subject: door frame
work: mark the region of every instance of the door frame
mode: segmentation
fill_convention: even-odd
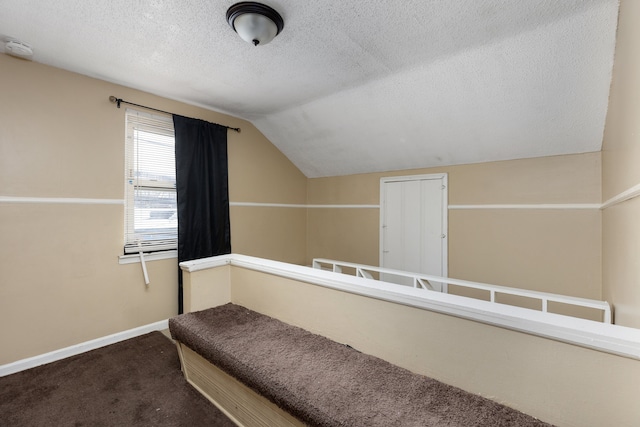
[[[433,180],[441,180],[443,185],[442,200],[442,233],[444,237],[442,239],[442,277],[448,277],[448,173],[437,173],[431,174],[386,177],[380,178],[380,209],[379,238],[379,264],[382,268],[383,260],[384,236],[384,232],[383,228],[384,222],[385,207],[384,184],[394,182],[412,181]],[[446,292],[446,284],[443,284],[443,292]]]

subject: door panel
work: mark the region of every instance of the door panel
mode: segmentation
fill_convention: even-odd
[[[447,275],[446,266],[446,175],[428,175],[405,180],[401,178],[385,179],[381,180],[381,266],[399,270],[443,276]],[[382,276],[382,280],[413,286],[411,279],[386,274]],[[441,284],[435,284],[438,288]]]

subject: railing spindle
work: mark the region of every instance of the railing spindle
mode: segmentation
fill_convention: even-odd
[[[325,259],[314,259],[312,263],[313,268],[321,269],[323,265],[331,265],[334,272],[342,273],[342,267],[353,268],[357,277],[375,280],[370,272],[385,273],[394,276],[412,278],[414,288],[420,288],[426,291],[435,291],[432,283],[448,284],[473,289],[489,291],[491,303],[496,303],[496,293],[500,293],[528,298],[542,300],[542,312],[548,312],[548,302],[553,301],[565,304],[601,310],[603,314],[603,323],[612,323],[612,316],[611,307],[607,302],[540,292],[487,284],[428,275],[411,273],[397,270]]]

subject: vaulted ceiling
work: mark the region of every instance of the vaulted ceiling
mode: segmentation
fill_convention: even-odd
[[[255,47],[245,42],[227,25],[225,13],[234,0],[0,0],[0,38],[11,37],[33,45],[35,61],[248,119],[308,177],[317,177],[597,151],[601,148],[614,55],[618,0],[326,0],[320,1],[264,0],[284,17],[284,30],[270,44]]]

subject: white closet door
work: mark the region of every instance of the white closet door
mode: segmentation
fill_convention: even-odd
[[[442,276],[447,276],[446,259],[446,216],[447,200],[446,175],[439,174],[410,177],[382,178],[381,186],[381,266],[398,270]],[[383,275],[382,280],[412,286],[413,282],[409,279],[390,275]]]

